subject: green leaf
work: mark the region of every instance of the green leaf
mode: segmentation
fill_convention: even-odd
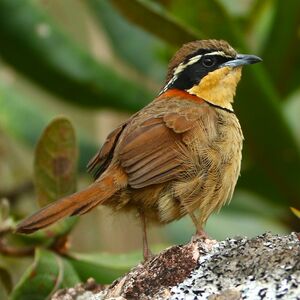
[[[60,287],[61,288],[65,288],[74,287],[74,285],[80,282],[81,282],[80,278],[72,265],[67,259],[64,258],[62,259],[63,263],[63,267],[64,271],[62,283]]]
[[[280,190],[279,186],[276,185],[270,176],[264,172],[262,168],[257,163],[253,164],[245,170],[242,169],[241,175],[239,179],[237,184],[237,188],[241,188],[241,189],[253,191],[257,194],[264,198],[264,200],[278,205],[286,207],[285,197]]]
[[[37,145],[35,153],[34,172],[35,184],[37,196],[37,200],[40,207],[44,206],[65,196],[76,192],[76,182],[77,164],[78,152],[74,129],[69,120],[63,117],[58,117],[49,124],[44,131]],[[34,242],[39,241],[47,241],[48,245],[52,243],[54,237],[66,235],[70,232],[76,223],[77,218],[68,218],[30,236],[28,239]]]
[[[122,0],[113,0],[114,6],[130,21],[167,42],[178,47],[185,43],[195,40],[208,38],[212,37],[226,38],[243,49],[247,48],[242,34],[236,22],[228,13],[222,4],[217,0],[211,0],[197,1],[189,0],[185,1],[175,0],[170,2],[164,7],[152,1],[146,0],[134,0],[130,1]],[[207,22],[211,23],[209,26]]]
[[[173,16],[160,8],[160,6],[150,1],[144,0],[133,0],[129,1],[125,0],[111,0],[115,6],[127,19],[159,37],[163,40],[169,42],[170,44],[177,45],[197,39],[203,37],[201,33],[188,27],[184,25],[177,19]]]
[[[25,142],[31,146],[35,146],[42,132],[42,131],[56,114],[54,111],[43,109],[42,105],[39,105],[16,90],[11,87],[0,82],[0,123],[1,127],[17,138]],[[95,144],[86,136],[88,135],[79,128],[78,133],[79,139],[80,157],[79,166],[80,170],[86,172],[86,165],[90,158],[95,154],[99,147],[100,146]]]
[[[10,202],[5,198],[0,199],[0,233],[7,232],[5,231],[10,231],[10,229],[14,228],[15,224],[14,220],[13,219],[11,215],[10,217]],[[1,242],[1,233],[0,235],[0,244]]]
[[[4,222],[9,218],[10,212],[10,201],[9,203],[8,199],[4,198],[0,198],[0,224]]]
[[[1,288],[1,284],[5,289],[7,294],[9,294],[11,291],[13,287],[12,279],[10,274],[7,268],[0,266],[0,286]],[[1,297],[1,293],[0,291],[0,295]]]
[[[269,35],[272,28],[272,24],[274,16],[274,12],[275,8],[273,4],[274,0],[268,0],[264,1],[258,0],[254,0],[251,9],[248,14],[247,18],[245,20],[245,28],[244,30],[249,37],[248,38],[251,42],[251,49],[255,49],[259,53],[263,52],[264,47]]]
[[[290,207],[291,211],[295,214],[294,215],[300,219],[300,210],[297,209],[293,207]]]
[[[170,2],[168,9],[173,15],[194,30],[201,30],[202,34],[202,37],[211,37],[219,39],[225,39],[233,42],[237,40],[238,30],[238,24],[235,23],[234,19],[230,17],[224,6],[217,0],[204,0],[200,1],[188,0],[183,1],[179,0],[174,0]]]
[[[222,213],[219,215],[214,215],[208,220],[207,229],[208,233],[214,232],[213,238],[224,240],[229,237],[240,236],[254,237],[267,231],[271,231],[282,235],[287,234],[291,231],[290,230],[273,217],[267,218],[263,216],[250,214],[245,212],[240,214]]]
[[[37,249],[35,255],[35,259],[32,265],[28,268],[14,289],[10,299],[15,300],[43,300],[50,296],[59,288],[72,286],[80,281],[75,271],[69,263],[57,255],[50,251],[41,249]]]
[[[218,0],[219,3],[223,5],[231,16],[238,17],[243,17],[246,15],[255,1],[256,0],[249,1],[231,0]],[[258,0],[258,1],[262,2],[259,0]]]
[[[112,107],[123,110],[137,110],[151,99],[151,94],[142,86],[122,77],[105,65],[98,62],[71,40],[57,26],[49,16],[30,0],[0,0],[0,51],[1,57],[26,76],[52,92],[75,104],[94,107]]]
[[[37,231],[29,235],[18,235],[18,240],[20,240],[27,245],[37,246],[50,247],[57,241],[59,237],[63,237],[69,234],[77,222],[78,221],[78,217],[69,217],[56,223],[42,230]]]
[[[9,299],[8,294],[6,291],[6,288],[4,287],[2,282],[1,281],[0,279],[0,299],[4,300],[8,300]]]
[[[286,217],[288,213],[286,206],[284,206],[280,203],[275,203],[270,199],[265,198],[262,194],[255,193],[249,188],[237,188],[234,193],[233,198],[229,205],[225,205],[222,209],[222,213],[232,214],[233,215],[237,214],[246,215],[252,215],[263,219],[272,220],[276,221],[278,224],[284,225],[283,221]]]
[[[106,253],[84,254],[72,254],[67,258],[76,271],[81,280],[81,281],[85,281],[89,278],[92,277],[98,282],[103,284],[110,283],[114,280],[130,270],[134,266],[138,264],[142,259],[141,252],[125,254],[118,254],[120,255]]]
[[[269,35],[263,51],[264,62],[275,85],[282,95],[286,95],[299,86],[300,64],[300,57],[299,53],[300,43],[299,35],[300,17],[300,1],[296,0],[290,0],[287,5],[284,1],[274,0],[273,5],[275,9],[275,15],[273,19],[271,32]]]
[[[82,281],[86,281],[89,277],[93,277],[97,282],[102,283],[110,283],[114,280],[130,270],[130,269],[138,264],[142,261],[142,255],[141,250],[137,252],[133,252],[124,254],[96,253],[83,254],[75,253],[71,253],[68,257],[69,262],[73,265],[74,269],[77,271],[78,275]],[[166,245],[155,245],[152,249],[153,253],[157,253],[166,248]]]
[[[49,124],[44,131],[37,145],[35,153],[34,173],[38,204],[42,207],[58,199],[75,192],[76,190],[76,177],[78,153],[74,128],[73,127],[69,120],[63,117],[58,117]]]
[[[229,205],[224,206],[219,213],[215,213],[209,218],[205,228],[205,230],[212,239],[223,240],[229,237],[242,236],[254,237],[261,233],[268,231],[280,234],[285,234],[291,231],[282,221],[282,215],[287,213],[289,213],[288,209],[284,210],[281,206],[276,206],[260,196],[246,190],[239,189],[235,191],[233,198]],[[187,216],[178,221],[173,222],[165,227],[166,233],[171,242],[176,244],[181,243],[188,243],[195,231],[195,226]]]
[[[291,94],[289,98],[287,98],[283,104],[283,110],[286,118],[291,128],[295,139],[298,145],[298,148],[300,148],[300,124],[299,120],[300,110],[300,89],[298,89],[298,90]]]
[[[164,76],[166,68],[166,62],[161,60],[159,56],[161,52],[165,50],[166,45],[156,37],[136,26],[131,24],[117,12],[109,1],[93,0],[85,1],[90,7],[92,14],[93,12],[102,29],[104,29],[112,45],[112,51],[128,64],[136,69],[140,73],[144,75],[149,76],[155,79],[160,83],[164,80]],[[143,55],[136,55],[139,53],[143,53]]]

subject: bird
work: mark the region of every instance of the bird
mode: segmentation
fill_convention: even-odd
[[[233,110],[233,102],[243,66],[260,62],[261,58],[255,55],[239,54],[227,41],[211,39],[193,41],[183,45],[170,60],[164,85],[155,99],[110,133],[99,152],[92,158],[87,167],[88,171],[94,176],[95,181],[83,190],[58,200],[41,209],[21,222],[15,232],[28,234],[45,227],[68,216],[83,215],[99,205],[110,206],[114,211],[133,212],[140,217],[143,237],[143,254],[146,261],[151,255],[147,238],[147,227],[149,223],[167,224],[188,214],[195,225],[196,233],[201,236],[204,232],[203,228],[209,216],[231,200],[240,172],[242,156],[243,135],[239,121]]]

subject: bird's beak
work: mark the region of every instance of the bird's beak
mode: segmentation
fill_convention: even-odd
[[[250,64],[254,64],[260,62],[262,62],[262,59],[259,57],[254,55],[238,54],[235,58],[235,59],[228,61],[221,65],[220,67],[236,67]]]

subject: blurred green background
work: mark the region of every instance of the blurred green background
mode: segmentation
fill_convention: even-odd
[[[263,63],[245,69],[237,94],[234,107],[243,129],[245,140],[241,175],[231,204],[209,219],[206,230],[211,237],[218,239],[240,235],[254,236],[267,231],[280,234],[300,230],[300,221],[290,212],[290,207],[300,208],[300,0],[290,0],[288,4],[279,0],[92,0],[0,0],[0,200],[0,298],[5,299],[10,292],[13,299],[44,299],[57,288],[68,286],[92,276],[100,282],[109,283],[141,259],[141,230],[134,216],[112,214],[109,209],[101,207],[75,221],[67,221],[52,230],[26,237],[11,234],[16,222],[36,210],[44,198],[49,202],[69,192],[87,186],[92,179],[85,173],[85,165],[102,144],[107,134],[129,116],[153,99],[163,85],[168,61],[174,52],[184,43],[195,39],[210,38],[225,39],[240,52],[259,55],[264,59]],[[149,234],[152,247],[162,249],[166,245],[187,242],[195,231],[189,219],[185,218],[163,228],[151,227]],[[48,168],[61,155],[65,155],[70,167],[64,177]],[[70,249],[65,253],[59,244],[70,233]],[[43,130],[56,117],[43,134]],[[58,116],[66,116],[70,121]]]

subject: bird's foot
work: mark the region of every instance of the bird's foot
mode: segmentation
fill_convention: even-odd
[[[198,229],[194,235],[192,236],[191,241],[192,243],[199,242],[203,243],[209,249],[210,249],[218,242],[215,240],[210,238],[207,234],[203,229]]]
[[[190,241],[193,241],[191,242],[200,240],[204,241],[208,239],[209,241],[210,239],[210,238],[207,234],[203,229],[197,229],[195,234],[192,236],[192,240]]]
[[[198,239],[202,239],[207,240],[205,239],[210,239],[210,238],[206,232],[202,229],[197,229],[195,235],[193,235],[198,237]]]

